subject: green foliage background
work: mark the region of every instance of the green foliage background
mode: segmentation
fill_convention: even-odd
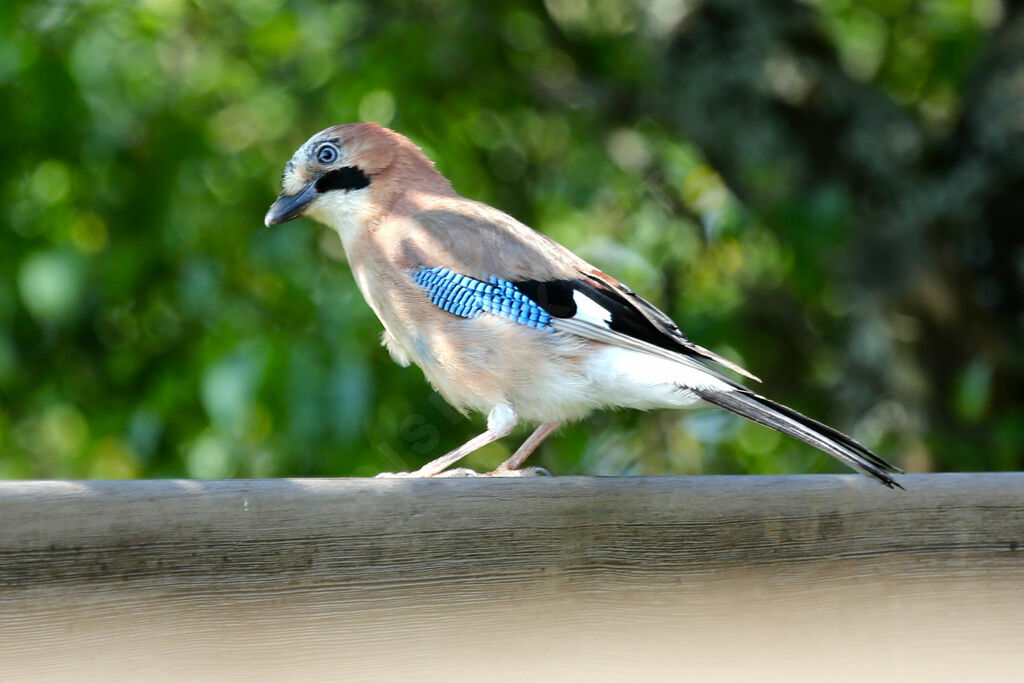
[[[311,133],[334,123],[370,119],[397,129],[421,145],[462,194],[496,205],[574,249],[666,310],[694,340],[738,361],[765,379],[764,393],[847,430],[910,470],[1020,467],[1020,404],[992,399],[993,357],[962,358],[948,383],[935,382],[913,355],[921,343],[913,312],[883,313],[896,296],[870,290],[852,267],[851,220],[857,200],[839,186],[769,206],[745,203],[706,151],[646,101],[674,101],[665,84],[667,38],[701,3],[595,0],[354,2],[175,0],[50,2],[5,2],[0,10],[0,403],[0,477],[196,477],[358,475],[415,467],[470,437],[483,423],[454,414],[429,389],[418,370],[397,368],[378,345],[379,324],[354,287],[336,236],[306,220],[268,230],[261,225],[286,159]],[[998,1],[862,2],[818,0],[809,11],[852,85],[876,91],[937,138],[957,126],[969,72],[1005,13]],[[536,461],[561,474],[841,471],[815,450],[715,411],[601,414],[567,429],[543,447]],[[790,175],[784,155],[775,164],[743,166],[743,182],[785,199]],[[800,79],[784,61],[765,64],[765,81],[799,94]],[[515,448],[516,437],[473,455],[471,466],[493,466]],[[889,383],[858,385],[859,361],[883,367]],[[871,325],[851,322],[865,299],[882,309]]]

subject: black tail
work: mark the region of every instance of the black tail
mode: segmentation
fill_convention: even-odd
[[[787,407],[745,389],[731,391],[696,390],[697,395],[709,402],[736,414],[801,440],[841,460],[850,466],[871,476],[890,488],[904,488],[888,474],[903,471],[890,464],[850,437],[826,425],[805,416]]]

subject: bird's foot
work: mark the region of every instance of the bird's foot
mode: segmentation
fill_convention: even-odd
[[[454,468],[437,473],[427,472],[420,470],[412,472],[383,472],[375,476],[375,478],[450,478],[473,477],[484,476],[471,469],[467,468]]]
[[[541,467],[530,467],[515,469],[499,468],[491,472],[485,473],[479,473],[469,468],[461,467],[442,471],[438,473],[426,472],[420,470],[412,472],[382,472],[374,478],[457,478],[480,477],[493,477],[512,478],[546,476],[552,476],[548,469]]]
[[[462,467],[458,468],[455,468],[443,471],[433,476],[436,478],[453,478],[476,477],[482,476],[481,474],[469,468]]]
[[[548,469],[541,467],[529,467],[517,469],[505,469],[500,467],[491,472],[480,475],[486,477],[525,477],[552,476]]]

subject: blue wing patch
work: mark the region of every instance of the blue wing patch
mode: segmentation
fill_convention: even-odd
[[[432,303],[445,311],[464,318],[475,318],[484,313],[495,314],[536,329],[553,329],[550,324],[551,315],[537,303],[522,293],[512,282],[492,276],[486,282],[460,274],[443,267],[428,268],[421,266],[411,274],[415,283],[424,289]]]

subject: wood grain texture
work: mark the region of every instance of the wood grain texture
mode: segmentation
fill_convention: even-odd
[[[1024,474],[901,476],[909,491],[895,493],[859,476],[592,478],[559,477],[528,480],[322,480],[41,482],[0,482],[0,680],[506,680],[563,678],[569,680],[964,680],[1018,680],[1024,663]]]

